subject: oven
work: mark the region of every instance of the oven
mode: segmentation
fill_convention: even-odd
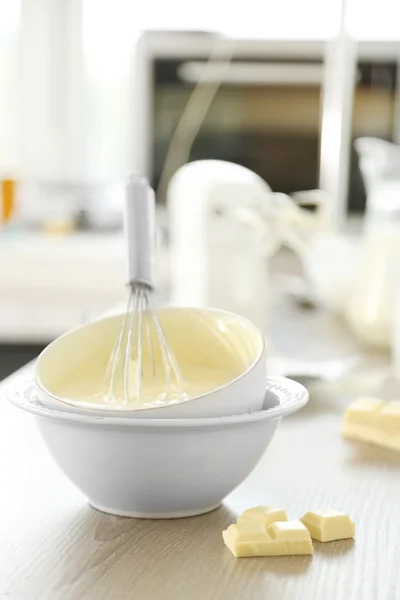
[[[325,43],[321,41],[306,42],[250,41],[240,40],[235,42],[230,63],[223,72],[222,82],[207,112],[191,148],[188,160],[212,158],[238,163],[251,169],[265,179],[274,191],[289,193],[318,187],[320,170],[321,107],[324,74],[324,57]],[[150,179],[153,186],[158,186],[171,138],[196,83],[200,80],[212,86],[222,71],[217,59],[207,67],[207,76],[204,80],[205,66],[217,37],[212,33],[146,32],[139,43],[136,61],[136,76],[135,145],[137,149],[136,164]],[[399,43],[361,42],[358,48],[349,155],[348,212],[363,212],[365,203],[365,191],[353,142],[357,137],[372,136],[394,141],[398,130],[397,96]]]

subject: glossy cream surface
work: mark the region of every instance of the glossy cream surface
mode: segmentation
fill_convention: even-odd
[[[168,373],[162,347],[151,317],[144,312],[143,316],[140,354],[137,337],[126,335],[121,346],[121,350],[110,365],[109,359],[121,329],[121,316],[93,323],[58,339],[39,361],[38,371],[41,382],[51,393],[69,403],[96,408],[125,409],[140,409],[179,402],[211,392],[231,382],[245,372],[261,354],[263,347],[263,338],[254,326],[244,319],[228,313],[199,309],[162,309],[157,313],[173,356],[169,363],[177,366]],[[130,351],[126,362],[126,349],[129,345]]]
[[[119,407],[127,409],[127,403],[132,410],[149,407],[175,403],[207,393],[230,382],[238,374],[228,368],[215,368],[208,366],[184,365],[185,377],[181,379],[180,387],[174,378],[168,387],[164,372],[157,373],[154,377],[146,377],[142,383],[140,392],[138,392],[137,364],[131,363],[129,378],[129,387],[130,393],[128,403],[125,400],[124,387],[121,380],[111,395],[108,388],[100,378],[88,379],[82,379],[61,385],[57,390],[57,395],[65,399],[79,404],[83,406],[91,406],[108,405],[113,408]]]

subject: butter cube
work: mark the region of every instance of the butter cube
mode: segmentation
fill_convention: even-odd
[[[301,521],[287,521],[283,522],[278,522],[274,523],[269,527],[268,531],[273,539],[281,541],[306,540],[310,539],[309,533],[307,529]]]
[[[227,530],[223,531],[223,538],[226,545],[235,557],[253,557],[268,556],[271,543],[270,537],[262,525],[256,523],[248,522],[246,523],[230,525]]]
[[[345,414],[343,423],[342,434],[346,438],[369,443],[394,450],[400,451],[400,401],[395,401],[385,402],[382,400],[374,398],[360,398],[349,406]]]
[[[342,430],[342,435],[346,438],[370,442],[375,442],[375,436],[374,427],[378,414],[385,403],[382,399],[376,398],[363,397],[358,399],[349,405],[345,413]]]
[[[287,521],[287,516],[284,510],[266,506],[256,506],[245,511],[239,516],[237,522],[239,524],[247,522],[253,522],[261,524],[266,530],[272,523],[278,521]]]
[[[385,403],[384,400],[377,398],[362,397],[350,404],[347,409],[345,415],[345,421],[348,420],[355,421],[361,424],[370,424],[374,421],[375,413],[377,413]]]
[[[377,445],[394,450],[400,451],[400,401],[390,401],[385,404],[377,414],[375,423],[373,439],[372,441]]]
[[[351,520],[349,516],[335,510],[328,509],[312,511],[306,513],[301,520],[301,521],[307,528],[312,538],[320,542],[326,542],[354,537],[355,533],[355,525]]]
[[[301,523],[297,521],[293,522],[288,521],[271,523],[267,532],[260,523],[244,522],[230,526],[227,530],[223,532],[223,538],[226,545],[235,557],[254,557],[271,556],[298,555],[312,554],[313,549],[310,535],[306,527]]]
[[[382,432],[386,432],[390,435],[400,435],[400,401],[390,401],[385,404],[377,414],[376,419],[376,427],[380,429]]]
[[[313,553],[312,541],[308,529],[299,521],[285,521],[283,522],[276,522],[270,525],[268,532],[271,538],[276,543],[273,547],[275,555],[307,555]]]
[[[361,422],[368,419],[370,415],[381,407],[386,402],[380,398],[372,397],[360,397],[348,406],[347,414],[352,413],[358,416]]]

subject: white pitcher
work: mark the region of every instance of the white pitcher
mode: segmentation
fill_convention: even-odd
[[[347,320],[351,328],[361,340],[374,347],[387,348],[391,346],[392,313],[400,310],[390,302],[393,286],[398,284],[392,279],[399,273],[399,268],[392,268],[400,264],[400,146],[382,140],[371,138],[362,138],[356,141],[356,147],[360,155],[360,164],[367,191],[367,202],[360,265],[353,283],[353,290],[346,311]]]
[[[364,238],[359,269],[353,281],[353,290],[346,311],[346,315],[348,323],[353,332],[365,343],[376,348],[389,348],[391,344],[391,307],[390,298],[392,285],[396,283],[391,281],[391,268],[393,264],[400,264],[400,223],[390,222],[385,224],[381,223],[377,226],[369,226]]]

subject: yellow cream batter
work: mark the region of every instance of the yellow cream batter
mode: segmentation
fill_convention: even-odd
[[[181,376],[181,386],[173,376],[168,389],[163,358],[158,338],[152,329],[150,343],[145,335],[141,341],[141,360],[143,365],[139,397],[138,394],[138,342],[132,343],[132,354],[129,364],[128,401],[125,400],[124,381],[126,351],[122,352],[116,372],[115,385],[110,394],[110,378],[105,377],[112,352],[121,329],[122,319],[120,315],[90,324],[65,335],[54,342],[39,360],[38,375],[42,384],[49,392],[71,404],[89,408],[135,410],[179,402],[208,393],[229,383],[244,373],[261,353],[263,345],[262,335],[250,324],[240,317],[226,313],[204,309],[167,309],[158,312],[166,338],[174,354]],[[155,376],[153,372],[154,364],[156,368]]]
[[[237,376],[232,369],[200,365],[185,365],[180,390],[175,379],[171,380],[170,387],[167,395],[167,386],[164,372],[159,372],[155,377],[148,375],[143,379],[139,403],[135,390],[137,389],[136,364],[132,362],[129,377],[130,375],[129,389],[133,392],[128,404],[125,403],[123,385],[114,390],[116,399],[112,400],[101,378],[82,379],[60,385],[57,391],[57,396],[82,406],[103,407],[127,409],[127,404],[129,409],[139,409],[175,403],[207,393],[228,383]]]

